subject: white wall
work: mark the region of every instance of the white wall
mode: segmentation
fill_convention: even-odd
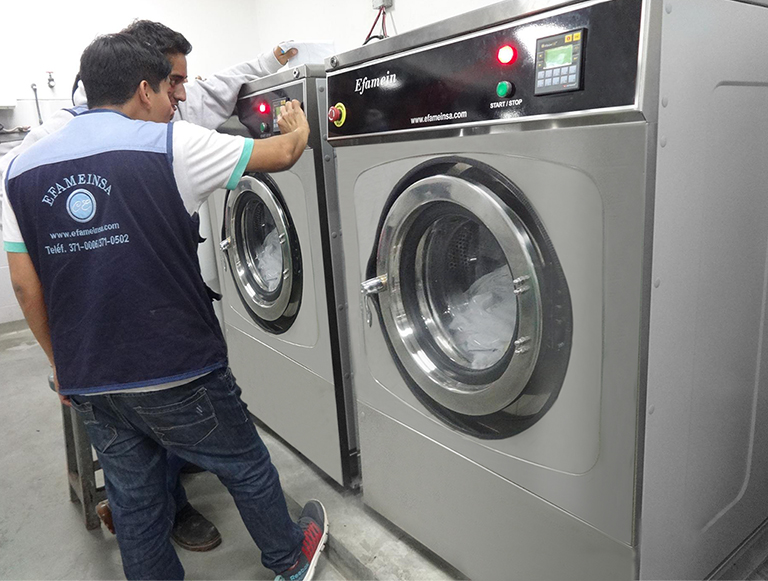
[[[69,100],[71,87],[78,68],[80,55],[89,42],[99,34],[118,31],[137,18],[159,21],[184,34],[194,47],[188,58],[190,76],[205,76],[225,67],[253,57],[259,52],[252,39],[256,26],[254,3],[250,0],[134,0],[123,3],[85,0],[75,3],[56,0],[0,0],[2,25],[0,36],[0,103],[19,100],[15,111],[0,110],[0,122],[8,127],[20,124],[33,125],[37,123],[31,84],[36,82],[44,118]],[[258,41],[268,48],[274,46],[281,39],[273,35],[269,28],[260,28]],[[48,89],[47,70],[54,70],[55,89]]]
[[[260,28],[269,28],[273,36],[281,39],[335,41],[340,52],[360,46],[372,25],[377,11],[372,9],[372,0],[344,0],[340,2],[317,0],[293,0],[290,4],[291,19],[276,19],[280,13],[273,1],[251,0],[255,21],[260,23]],[[394,0],[387,26],[389,36],[395,33],[390,23],[393,19],[399,34],[469,11],[495,3],[500,0]],[[268,48],[264,40],[259,39],[261,49]],[[380,29],[377,22],[375,33]]]
[[[15,104],[15,109],[0,109],[0,122],[7,127],[36,124],[38,120],[30,84],[37,84],[43,118],[68,103],[81,52],[96,35],[120,30],[136,18],[157,20],[184,34],[195,48],[188,59],[190,76],[206,75],[270,49],[281,40],[335,40],[340,51],[360,46],[376,15],[370,0],[298,0],[282,5],[271,0],[139,0],[120,3],[101,0],[82,0],[75,4],[58,0],[0,0],[2,29],[0,36],[0,105]],[[498,0],[394,0],[388,32],[394,34],[393,19],[399,33],[493,3]],[[56,87],[48,88],[46,73],[53,70]]]

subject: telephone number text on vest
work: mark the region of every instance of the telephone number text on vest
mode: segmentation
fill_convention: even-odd
[[[45,246],[47,254],[51,255],[94,250],[115,245],[126,244],[130,242],[128,234],[117,235],[79,242],[68,243],[68,249],[61,243],[51,246]]]

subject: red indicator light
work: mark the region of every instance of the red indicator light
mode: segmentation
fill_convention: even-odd
[[[517,58],[517,51],[513,47],[509,45],[505,45],[498,50],[497,57],[498,61],[503,64],[511,64],[515,62]]]
[[[270,110],[269,104],[265,102],[262,102],[258,104],[258,109],[259,113],[263,114],[267,114],[271,111]]]

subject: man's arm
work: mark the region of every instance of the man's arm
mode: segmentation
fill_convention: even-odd
[[[191,214],[197,211],[210,194],[219,188],[234,189],[245,171],[277,172],[288,169],[300,158],[306,147],[309,134],[309,126],[298,101],[285,103],[278,119],[281,134],[264,139],[253,139],[222,134],[185,122],[176,123],[169,127],[173,137],[173,148],[172,165],[176,184],[187,211]]]
[[[281,134],[265,139],[254,140],[253,149],[246,167],[246,171],[273,172],[282,171],[288,169],[296,163],[306,147],[309,135],[309,125],[297,99],[284,104],[278,122]]]
[[[29,254],[18,252],[8,252],[7,255],[13,290],[27,322],[35,337],[48,357],[50,364],[54,364],[53,354],[48,321],[47,309],[44,300],[42,285],[35,270]]]
[[[27,322],[35,337],[47,356],[55,374],[55,367],[48,319],[47,308],[45,304],[42,286],[29,255],[23,252],[8,252],[7,256],[13,290]],[[69,398],[59,395],[61,402],[69,406]],[[55,385],[58,391],[58,380]]]
[[[183,120],[210,129],[216,129],[228,119],[234,110],[241,87],[252,80],[277,72],[288,60],[298,53],[295,49],[284,53],[276,46],[271,52],[265,52],[252,61],[244,62],[216,74],[204,80],[191,81],[185,86],[187,97],[186,101],[178,103],[178,110],[174,120]]]

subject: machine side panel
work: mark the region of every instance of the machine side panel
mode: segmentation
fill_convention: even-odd
[[[765,451],[768,447],[766,364],[768,357],[765,346],[768,242],[768,163],[768,108],[768,61],[763,59],[768,10],[750,4],[721,0],[677,0],[666,5],[663,20],[657,183],[655,206],[647,404],[641,533],[641,578],[702,578],[719,565],[768,516],[768,466]]]
[[[327,245],[326,264],[326,271],[330,270],[335,302],[334,314],[337,332],[337,354],[339,367],[336,379],[338,395],[340,388],[343,392],[343,402],[338,402],[340,408],[346,415],[346,434],[349,450],[354,455],[358,455],[357,413],[352,379],[348,315],[349,307],[344,278],[345,266],[337,182],[335,152],[328,142],[324,117],[321,117],[317,127],[319,152],[323,160],[323,183],[326,225],[324,225],[330,234]],[[328,109],[326,79],[317,79],[316,84],[316,93],[318,110],[324,112]],[[359,470],[350,476],[358,480],[354,485],[359,483]],[[326,275],[327,285],[330,278]],[[360,465],[359,460],[353,464]]]

